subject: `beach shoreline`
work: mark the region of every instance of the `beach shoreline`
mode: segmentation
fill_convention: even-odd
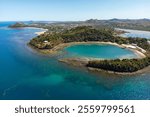
[[[117,46],[123,49],[127,49],[133,52],[138,56],[134,58],[137,59],[141,59],[146,58],[146,55],[139,50],[140,49],[136,48],[137,47],[130,44],[121,44],[121,45],[116,43],[108,42],[100,42],[90,41],[88,42],[78,42],[62,43],[60,44],[51,49],[38,49],[31,45],[28,46],[30,46],[39,52],[43,54],[48,55],[54,56],[60,54],[64,48],[69,47],[75,45],[80,45],[84,44],[87,45],[93,44],[104,45],[112,45]],[[96,71],[94,72],[98,71],[97,72],[103,71],[111,74],[113,73],[114,74],[131,75],[138,74],[138,73],[142,73],[149,70],[150,67],[147,67],[142,69],[135,72],[117,72],[111,71],[100,69],[88,67],[85,66],[87,65],[89,61],[94,60],[105,60],[101,58],[95,58],[79,57],[75,57],[73,58],[68,58],[58,59],[59,62],[62,62],[66,64],[78,67],[81,67],[86,69],[90,71]],[[118,58],[121,60],[124,58]],[[127,58],[125,59],[129,59],[131,58]]]
[[[119,72],[107,70],[97,68],[89,67],[86,66],[89,61],[89,59],[83,58],[66,58],[64,59],[59,59],[59,62],[65,63],[66,64],[71,65],[75,67],[85,68],[86,69],[91,72],[98,72],[96,73],[104,72],[110,74],[125,75],[130,75],[141,74],[147,72],[149,72],[150,66],[148,66],[144,68],[134,72]]]
[[[106,70],[96,68],[88,67],[87,69],[92,72],[105,72],[109,74],[113,74],[122,75],[133,75],[142,74],[146,72],[149,72],[150,66],[149,66],[147,67],[146,67],[137,71],[133,72],[118,72]]]
[[[86,44],[84,45],[89,44],[87,45],[92,44],[96,44],[103,45],[101,44],[112,45],[117,46],[121,48],[127,49],[133,52],[137,55],[137,58],[144,58],[147,56],[145,54],[141,52],[136,48],[129,48],[133,45],[128,45],[124,44],[120,45],[116,43],[108,42],[96,42],[91,41],[87,42],[77,42],[63,43],[60,44],[51,49],[43,49],[45,50],[36,49],[43,53],[48,54],[52,54],[53,55],[58,53],[66,47],[68,47],[74,45],[79,45]]]
[[[48,29],[42,29],[42,31],[36,32],[34,33],[39,36],[40,35],[41,35],[48,31]]]

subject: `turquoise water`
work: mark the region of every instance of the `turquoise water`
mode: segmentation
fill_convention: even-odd
[[[47,56],[39,54],[34,51],[26,46],[27,42],[32,38],[36,36],[34,33],[42,29],[25,28],[19,29],[10,29],[6,27],[13,22],[0,22],[0,100],[9,99],[14,99],[12,100],[19,99],[29,99],[33,100],[36,99],[43,100],[41,99],[47,100],[58,99],[56,100],[63,99],[97,99],[150,99],[150,71],[139,75],[125,76],[108,74],[102,73],[104,72],[98,73],[94,73],[82,68],[73,67],[57,61],[61,56]]]
[[[124,58],[135,58],[137,57],[135,53],[134,55],[134,52],[131,51],[126,49],[123,49],[119,47],[112,45],[108,45],[104,44],[106,45],[102,44],[104,45],[92,44],[82,44],[80,45],[75,45],[67,47],[64,49],[68,55],[69,56],[80,57],[95,58],[99,59],[100,58],[105,59],[109,59]]]

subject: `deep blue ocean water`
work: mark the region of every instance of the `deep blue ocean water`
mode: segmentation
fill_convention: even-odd
[[[29,99],[33,100],[37,99],[41,100],[64,99],[64,100],[69,99],[82,99],[80,100],[87,99],[105,99],[103,100],[113,99],[117,100],[118,99],[150,99],[150,71],[142,74],[127,76],[107,74],[102,72],[100,73],[94,73],[82,68],[75,67],[62,63],[58,61],[59,56],[48,56],[42,55],[29,48],[26,43],[32,38],[36,36],[34,33],[42,29],[29,28],[15,29],[11,29],[7,27],[7,26],[15,22],[0,22],[0,99],[14,99],[14,100],[18,99],[20,100],[25,99],[25,100]]]

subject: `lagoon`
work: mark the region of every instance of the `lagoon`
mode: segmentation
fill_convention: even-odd
[[[121,48],[117,46],[108,44],[80,44],[78,45],[73,45],[65,48],[64,51],[66,52],[68,57],[70,56],[73,57],[90,58],[99,59],[113,59],[122,58],[120,59],[129,58],[137,58],[137,55],[133,52],[127,49]]]
[[[144,72],[143,74],[129,75],[125,75],[107,74],[102,72],[100,73],[94,73],[89,71],[85,69],[75,67],[62,63],[57,60],[63,56],[49,56],[40,54],[36,52],[27,46],[27,42],[37,35],[34,33],[42,30],[40,29],[31,28],[11,29],[7,27],[13,22],[0,22],[0,100],[7,100],[11,99],[14,100],[18,99],[21,100],[25,99],[26,100],[30,99],[31,100],[54,100],[52,99],[58,100],[62,99],[67,100],[65,99],[73,100],[71,99],[82,100],[90,100],[92,99],[97,100],[102,99],[106,100],[129,99],[150,99],[150,71]]]

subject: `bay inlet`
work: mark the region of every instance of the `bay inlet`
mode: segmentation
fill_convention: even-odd
[[[103,99],[107,100],[108,99],[112,100],[115,99],[140,99],[150,99],[150,78],[150,72],[148,71],[141,74],[133,75],[125,75],[127,76],[113,74],[113,75],[102,73],[92,73],[85,69],[80,68],[67,65],[58,61],[63,55],[47,56],[37,53],[26,45],[33,37],[38,36],[34,33],[42,31],[39,29],[31,28],[11,29],[7,27],[12,23],[10,22],[1,22],[0,25],[0,79],[0,100],[9,99],[30,100],[34,99],[38,100],[51,100],[68,99],[70,100],[75,99],[82,100],[95,99],[93,100]],[[89,44],[86,48],[82,46],[73,46],[64,50],[73,55],[92,57],[100,57],[109,58],[123,55],[122,52],[126,55],[134,56],[134,54],[123,49],[112,46],[101,46],[93,45],[92,48]],[[99,49],[101,53],[97,55],[97,51],[93,51],[93,47]],[[117,49],[116,54],[107,50],[112,50]]]

